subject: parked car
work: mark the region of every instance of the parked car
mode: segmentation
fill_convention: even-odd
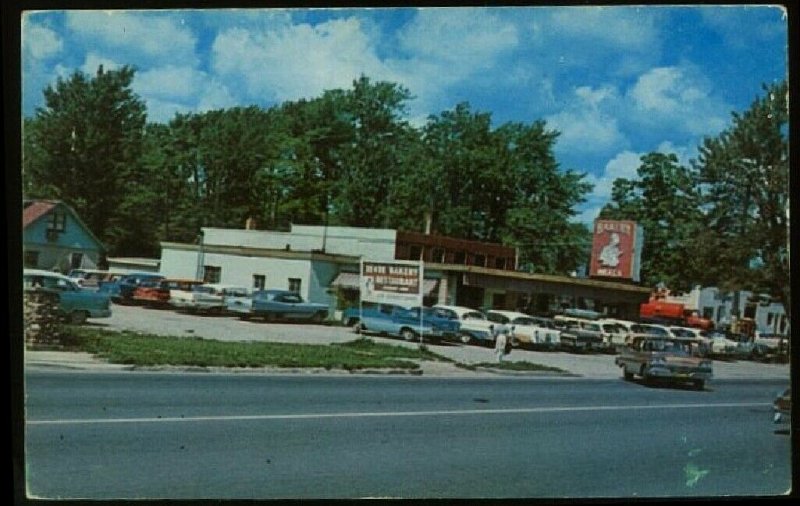
[[[596,322],[601,326],[602,342],[602,347],[606,352],[615,353],[628,344],[630,335],[628,328],[614,320],[601,319]]]
[[[773,402],[773,422],[776,424],[786,425],[787,429],[783,430],[778,430],[775,432],[788,432],[791,427],[791,388],[789,387],[777,394]]]
[[[511,340],[512,346],[520,346],[552,349],[558,347],[560,343],[560,332],[552,322],[530,316],[520,312],[499,310],[486,311],[487,320],[504,325],[511,328]]]
[[[681,338],[656,336],[641,334],[634,337],[629,347],[624,348],[615,359],[615,364],[622,368],[624,380],[630,380],[637,376],[641,377],[643,381],[660,380],[674,382],[688,382],[692,384],[698,389],[703,390],[705,383],[713,377],[713,366],[710,360],[692,355],[690,344],[687,340]]]
[[[98,289],[101,283],[108,282],[118,281],[124,274],[117,272],[95,269],[73,269],[67,275],[72,279],[80,286],[85,289]]]
[[[155,273],[134,273],[123,276],[116,281],[108,282],[101,282],[98,291],[109,294],[112,302],[120,304],[131,304],[133,301],[133,293],[140,284],[146,281],[160,281],[165,276]]]
[[[172,290],[190,291],[192,287],[201,285],[203,281],[186,279],[170,279],[152,280],[145,280],[134,290],[132,299],[135,303],[149,307],[156,308],[164,308],[169,307],[171,295]]]
[[[170,297],[169,302],[172,307],[192,313],[215,313],[220,314],[226,311],[228,301],[233,298],[249,298],[250,291],[245,287],[221,284],[198,284],[192,286],[188,289],[175,289],[170,291]]]
[[[716,356],[733,356],[736,354],[739,347],[738,342],[729,338],[728,334],[720,330],[711,330],[707,331],[702,331],[701,335],[705,340],[710,349],[712,354]]]
[[[359,307],[351,307],[343,311],[342,322],[347,326],[353,327],[357,332],[376,333],[399,337],[409,341],[418,339],[421,330],[423,339],[438,341],[444,339],[453,339],[457,337],[459,329],[458,321],[444,316],[438,311],[431,308],[422,308],[418,307],[406,308],[392,304],[374,304],[366,303]]]
[[[511,329],[502,324],[489,321],[482,312],[469,308],[461,306],[436,305],[432,307],[440,312],[443,315],[459,322],[459,340],[464,344],[477,343],[475,344],[494,345],[496,335],[501,332],[507,332]]]
[[[271,289],[254,292],[251,298],[250,317],[260,317],[267,321],[288,320],[309,320],[319,323],[324,321],[328,315],[328,305],[321,304],[304,301],[300,295],[292,291]]]
[[[59,295],[58,311],[66,321],[75,324],[83,324],[87,318],[106,318],[111,316],[110,301],[108,294],[82,289],[75,281],[64,275],[48,271],[33,269],[24,269],[23,276],[23,290],[43,290]]]
[[[600,350],[604,348],[603,339],[603,333],[600,323],[593,321],[568,321],[566,328],[562,329],[560,337],[560,346],[565,349],[573,351],[581,351]]]
[[[711,355],[711,344],[701,334],[701,330],[697,328],[675,326],[671,326],[668,330],[673,337],[675,337],[687,340],[692,347],[693,354],[704,357]]]
[[[753,341],[754,345],[754,351],[761,356],[770,356],[768,355],[778,356],[787,354],[788,350],[788,341],[787,337],[779,334],[769,333],[763,333],[757,332]]]

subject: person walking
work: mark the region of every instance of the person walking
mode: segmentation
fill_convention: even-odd
[[[507,353],[508,336],[506,332],[501,330],[496,333],[495,340],[495,352],[498,363],[502,362],[504,357]]]

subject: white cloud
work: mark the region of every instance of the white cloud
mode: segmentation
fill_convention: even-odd
[[[619,98],[615,89],[609,86],[594,88],[584,86],[576,89],[571,103],[560,112],[546,117],[547,125],[562,133],[559,137],[555,148],[557,152],[566,152],[587,154],[596,153],[600,154],[609,152],[627,145],[627,139],[620,129],[617,119],[613,113],[618,106]]]
[[[62,38],[55,32],[49,28],[32,23],[23,23],[22,45],[23,51],[30,57],[36,60],[41,60],[49,58],[58,54],[62,51],[64,44]]]
[[[655,11],[628,7],[611,7],[589,6],[581,7],[555,9],[550,20],[550,27],[553,32],[573,38],[590,40],[594,42],[638,52],[648,51],[659,44],[659,31],[657,27],[657,17]]]
[[[139,94],[155,97],[177,99],[187,99],[197,94],[202,86],[202,82],[207,79],[207,75],[203,72],[190,67],[184,66],[167,65],[138,73],[135,78],[134,86]]]
[[[148,110],[148,120],[156,122],[166,122],[172,119],[176,113],[199,112],[217,109],[221,109],[240,105],[240,101],[232,95],[225,85],[202,71],[188,67],[179,67],[169,65],[137,74],[132,87],[146,102]]]
[[[155,11],[67,11],[66,22],[69,29],[92,44],[100,45],[118,52],[122,51],[125,55],[139,55],[145,57],[151,65],[174,61],[194,65],[199,61],[194,53],[196,38],[188,28],[182,24],[181,19]]]
[[[681,67],[675,66],[654,68],[639,77],[627,94],[632,104],[632,115],[641,123],[649,125],[660,125],[664,128],[674,129],[694,135],[714,135],[726,127],[728,112],[731,108],[721,100],[713,96],[711,82],[689,65]]]
[[[326,89],[349,87],[361,73],[376,79],[387,75],[388,71],[377,58],[367,37],[360,28],[360,22],[354,18],[331,21],[314,26],[302,24],[264,33],[254,32],[236,28],[219,33],[213,44],[212,68],[229,83],[239,80],[243,83],[243,90],[249,97],[281,101],[316,96]]]
[[[401,48],[413,55],[414,59],[436,62],[441,65],[469,66],[470,72],[491,67],[498,55],[518,46],[519,36],[516,26],[488,10],[439,8],[419,9],[416,17],[398,36]]]
[[[600,210],[610,201],[614,181],[618,179],[638,180],[637,170],[641,164],[641,158],[643,154],[626,150],[619,153],[607,162],[601,175],[587,174],[585,181],[594,185],[593,192],[588,196],[587,201],[578,210],[578,214],[575,218],[576,222],[590,225],[599,214]]]

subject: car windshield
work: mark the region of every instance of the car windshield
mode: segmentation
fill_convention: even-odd
[[[643,349],[647,351],[652,351],[676,354],[687,354],[690,352],[690,348],[688,344],[677,340],[663,340],[659,339],[657,340],[646,340],[643,344]]]
[[[537,321],[532,318],[526,317],[518,317],[513,320],[514,325],[533,326],[541,326],[541,324]]]
[[[487,313],[487,319],[493,322],[502,323],[504,324],[510,322],[509,318],[504,315],[497,313],[492,313],[494,312],[490,313]]]
[[[196,285],[191,288],[192,293],[193,292],[200,293],[216,293],[216,289],[213,287],[198,285]]]
[[[668,331],[662,328],[649,325],[632,325],[632,331],[636,333],[646,334],[650,335],[668,337],[669,335]]]
[[[592,331],[599,331],[601,330],[600,325],[591,323],[583,323],[582,326],[584,329]]]

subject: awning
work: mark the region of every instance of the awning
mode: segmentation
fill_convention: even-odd
[[[331,284],[331,287],[336,287],[341,288],[359,290],[359,273],[344,272],[340,272]],[[423,279],[423,289],[424,295],[429,296],[435,293],[438,286],[438,279]]]

